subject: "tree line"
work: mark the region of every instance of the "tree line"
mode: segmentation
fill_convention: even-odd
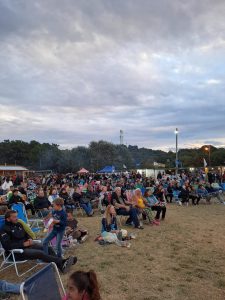
[[[49,169],[58,172],[76,172],[82,167],[94,172],[102,168],[107,165],[114,165],[117,170],[131,169],[140,168],[153,168],[153,162],[164,163],[168,169],[175,167],[175,153],[171,151],[167,152],[160,150],[155,150],[144,148],[139,148],[136,146],[115,145],[106,141],[92,141],[88,147],[80,146],[71,149],[61,150],[57,144],[41,143],[36,141],[26,142],[19,140],[5,140],[0,143],[0,164],[12,164],[21,165],[33,170],[44,170]],[[203,157],[209,164],[209,153],[205,149],[205,145],[200,148],[192,149],[179,149],[179,156],[180,166],[184,167],[203,167]],[[225,148],[217,148],[210,145],[210,154],[211,166],[218,166],[225,165]]]

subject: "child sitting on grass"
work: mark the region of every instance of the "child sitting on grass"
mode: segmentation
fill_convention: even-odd
[[[78,222],[74,217],[73,215],[73,211],[72,210],[68,210],[67,212],[67,216],[66,229],[65,233],[68,238],[72,237],[73,242],[76,243],[82,243],[86,240],[88,236],[88,232],[87,230],[79,229],[77,228]]]
[[[52,220],[53,228],[52,230],[44,240],[43,243],[43,248],[45,253],[48,254],[48,243],[56,237],[56,247],[57,255],[58,257],[62,257],[62,242],[66,227],[67,217],[65,210],[63,209],[64,201],[62,198],[56,198],[53,202]]]
[[[100,244],[105,245],[103,244],[107,243],[111,244],[114,243],[119,246],[124,247],[130,248],[131,244],[125,240],[124,241],[125,238],[132,239],[130,238],[135,238],[133,235],[128,237],[128,234],[126,230],[120,230],[117,225],[116,214],[116,213],[115,209],[113,205],[108,205],[105,211],[104,216],[102,219],[102,227],[101,236],[95,239],[98,240]]]

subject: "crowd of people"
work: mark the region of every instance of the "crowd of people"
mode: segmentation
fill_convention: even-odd
[[[96,239],[100,244],[109,243],[115,243],[120,246],[130,247],[130,239],[135,238],[136,234],[130,234],[120,226],[122,217],[126,217],[124,225],[139,230],[144,230],[144,225],[158,226],[165,220],[169,203],[175,202],[181,205],[198,205],[204,199],[209,205],[212,198],[216,198],[220,203],[225,204],[224,193],[224,186],[220,183],[225,182],[225,173],[220,177],[210,172],[206,176],[203,172],[193,173],[183,172],[177,175],[158,172],[157,178],[149,178],[137,173],[125,173],[115,174],[59,174],[39,175],[26,178],[17,177],[13,178],[6,177],[1,179],[0,190],[0,215],[4,215],[4,225],[1,229],[0,236],[0,241],[7,254],[14,249],[23,249],[22,253],[16,255],[17,260],[40,260],[46,262],[55,262],[58,268],[62,273],[66,273],[77,261],[77,257],[71,256],[64,258],[62,247],[65,243],[70,246],[78,243],[82,243],[88,238],[88,230],[78,228],[78,222],[74,214],[79,210],[90,218],[96,215],[100,215],[102,231]],[[96,300],[100,299],[97,280],[94,271],[88,273],[76,272],[70,278],[68,295],[76,293],[80,297],[70,296],[64,299],[85,299]],[[25,224],[19,220],[17,212],[14,208],[18,203],[22,203],[30,216],[35,216],[43,220],[44,226],[47,233],[41,243],[35,241],[34,237]],[[94,289],[93,296],[90,291]],[[1,286],[7,286],[5,282]]]

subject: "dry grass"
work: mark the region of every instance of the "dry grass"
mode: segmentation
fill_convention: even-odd
[[[101,286],[102,300],[155,300],[159,299],[184,300],[214,300],[225,299],[225,236],[224,232],[225,224],[225,206],[217,204],[201,205],[197,207],[178,207],[174,205],[168,206],[167,220],[159,227],[151,227],[146,225],[144,231],[138,231],[138,238],[132,242],[131,249],[120,248],[114,245],[101,246],[93,241],[100,229],[100,217],[88,218],[79,218],[80,224],[89,229],[90,237],[88,241],[71,252],[78,256],[79,263],[72,269],[76,270],[80,269],[85,270],[94,269],[97,273]],[[12,279],[13,271],[3,278]],[[69,275],[62,275],[65,284]]]

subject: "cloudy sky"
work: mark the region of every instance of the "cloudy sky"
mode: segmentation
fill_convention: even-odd
[[[41,142],[59,143],[63,148],[79,145],[87,145],[92,140],[104,139],[119,144],[119,130],[123,129],[125,133],[124,139],[125,143],[157,149],[168,149],[174,146],[174,129],[178,126],[180,133],[180,147],[192,147],[204,144],[211,144],[225,147],[225,0],[217,0],[89,0],[0,0],[0,115],[1,139],[20,139],[28,141],[35,139]]]

